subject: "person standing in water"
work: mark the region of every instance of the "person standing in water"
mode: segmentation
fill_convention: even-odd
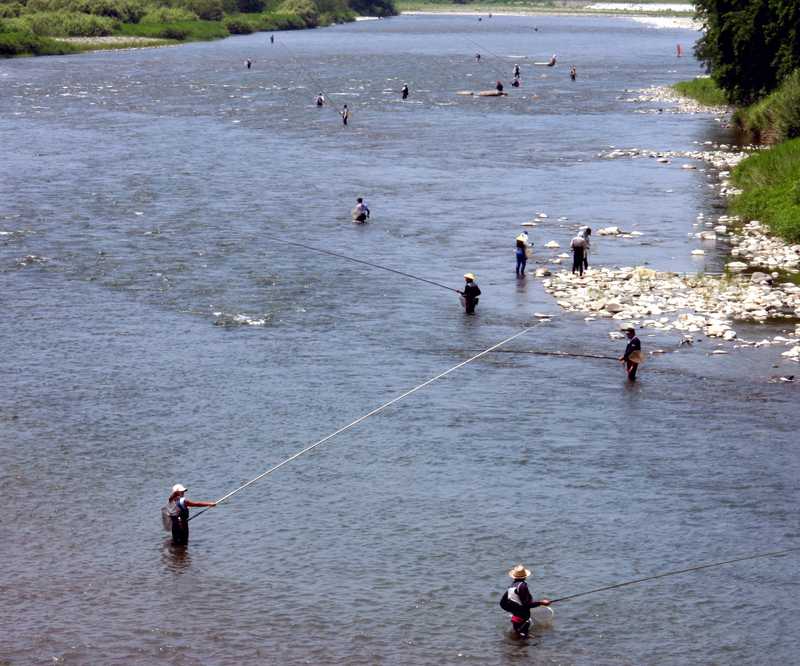
[[[321,107],[325,105],[325,100],[324,96],[322,92],[320,92],[316,98],[315,102],[317,107]]]
[[[273,44],[274,44],[274,35],[270,35],[270,43]]]
[[[520,68],[518,64],[515,64],[514,67],[513,72],[513,76],[515,79],[519,79],[520,77],[521,72]]]
[[[586,246],[586,239],[580,233],[575,237],[573,238],[570,244],[573,254],[572,275],[577,271],[582,278],[584,270],[584,262]]]
[[[504,87],[501,81],[499,79],[496,83],[496,84],[495,88],[498,93],[502,93],[504,89]]]
[[[362,197],[358,197],[356,206],[352,212],[353,220],[358,223],[365,223],[370,216],[370,211],[367,205],[364,201]]]
[[[524,277],[527,258],[528,249],[530,245],[527,232],[524,231],[516,237],[516,273],[517,277]]]
[[[583,237],[585,242],[583,263],[584,271],[588,270],[588,257],[590,252],[591,244],[590,238],[591,234],[591,227],[586,227],[582,229],[579,235]]]
[[[570,77],[572,81],[576,81],[577,74],[576,67],[572,65],[569,72]]]
[[[501,608],[511,613],[511,620],[512,628],[516,635],[524,639],[528,637],[531,621],[530,609],[551,604],[549,599],[534,600],[527,585],[527,578],[531,576],[530,570],[519,564],[511,569],[508,574],[514,582],[505,592],[500,602]]]
[[[476,53],[475,57],[477,62],[480,62],[481,58],[481,54],[480,53]]]
[[[407,84],[404,84],[401,90],[402,99],[405,100],[408,98],[409,93],[409,89]]]
[[[633,327],[629,327],[625,329],[628,340],[624,355],[619,360],[624,363],[628,379],[631,383],[636,380],[636,374],[641,358],[641,343]]]
[[[252,63],[253,62],[249,59],[244,60],[246,67],[248,70],[251,69]]]
[[[347,104],[345,104],[340,114],[342,118],[343,124],[345,126],[347,126],[349,121],[350,113]]]
[[[189,507],[212,507],[216,506],[216,502],[199,502],[191,501],[185,498],[186,488],[180,484],[175,484],[172,488],[166,509],[170,517],[172,525],[172,541],[174,545],[180,546],[184,546],[188,544],[189,536]]]
[[[471,273],[464,274],[465,286],[463,291],[459,292],[464,298],[465,310],[466,314],[474,314],[476,305],[477,305],[481,291],[475,281],[477,277]]]

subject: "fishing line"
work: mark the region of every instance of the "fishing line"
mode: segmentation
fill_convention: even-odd
[[[332,103],[331,97],[321,85],[319,82],[301,62],[297,59],[287,45],[282,40],[278,43],[284,47],[292,60],[299,68],[317,87],[320,92],[324,95],[326,102],[323,106],[329,107],[339,115],[339,111]]]
[[[501,56],[495,53],[488,49],[483,49],[483,47],[475,41],[465,37],[464,39],[480,49],[485,51],[489,53],[496,58],[500,60],[504,60],[507,58],[505,56]],[[502,80],[508,76],[508,74],[502,70],[493,65],[492,68],[495,74],[500,74],[497,80]]]
[[[305,244],[267,235],[264,235],[263,238],[286,244],[295,246],[332,256],[345,259],[353,262],[362,264],[397,274],[449,290],[461,294],[460,290],[450,287],[434,281],[391,268],[324,249],[315,247]]]
[[[488,348],[394,398],[353,421],[298,452],[274,466],[232,491],[217,500],[214,504],[220,504],[239,492],[294,460],[307,453],[338,435],[352,428],[370,417],[379,413],[385,409],[481,357],[489,353],[495,349],[519,337],[540,325],[544,322],[538,322],[493,345]],[[192,515],[188,520],[198,517],[213,507],[208,507]]]
[[[676,575],[693,572],[709,568],[745,561],[763,558],[780,556],[797,551],[800,551],[800,547],[794,547],[783,550],[750,555],[728,560],[695,566],[679,570],[667,572],[655,575],[602,587],[551,600],[550,603],[557,603],[600,592],[619,588],[644,582]]]

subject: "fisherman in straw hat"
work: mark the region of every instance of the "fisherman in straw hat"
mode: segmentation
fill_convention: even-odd
[[[189,533],[189,507],[212,507],[216,506],[216,502],[200,502],[187,500],[184,496],[188,489],[181,484],[175,484],[172,488],[167,505],[165,508],[171,520],[171,524],[172,540],[174,545],[183,546],[188,545]]]
[[[474,314],[475,308],[478,302],[481,291],[477,284],[475,283],[476,277],[473,273],[467,273],[464,275],[465,283],[464,291],[459,292],[463,297],[466,314]]]
[[[506,591],[501,599],[500,605],[505,610],[511,613],[511,621],[514,632],[521,638],[527,638],[530,625],[531,614],[529,609],[541,606],[548,606],[551,601],[545,598],[538,600],[533,599],[528,587],[526,580],[532,572],[520,563],[507,572],[514,582]]]
[[[641,351],[641,342],[637,336],[633,326],[628,326],[623,328],[628,339],[628,343],[623,356],[619,358],[619,361],[624,363],[626,368],[627,376],[630,381],[635,381],[638,366],[643,360],[643,355]]]

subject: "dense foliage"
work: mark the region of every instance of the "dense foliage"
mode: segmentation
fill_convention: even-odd
[[[800,137],[800,68],[786,78],[778,89],[749,107],[738,109],[734,115],[734,121],[739,130],[747,134],[750,140],[754,142],[775,143]]]
[[[696,46],[696,54],[708,67],[714,79],[724,91],[731,102],[737,104],[749,104],[775,89],[794,70],[800,67],[800,2],[796,0],[696,0],[696,11],[705,28],[705,33]]]
[[[385,16],[396,13],[391,0],[353,0],[352,6],[345,0],[0,0],[0,32],[3,36],[0,46],[0,57],[21,55],[75,52],[76,48],[45,38],[94,37],[113,35],[147,37],[179,41],[213,39],[235,34],[247,34],[253,32],[308,28],[351,20],[359,13]]]

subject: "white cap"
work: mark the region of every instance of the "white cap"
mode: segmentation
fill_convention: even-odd
[[[175,484],[172,488],[172,494],[174,494],[178,492],[185,492],[187,489],[181,484]]]

